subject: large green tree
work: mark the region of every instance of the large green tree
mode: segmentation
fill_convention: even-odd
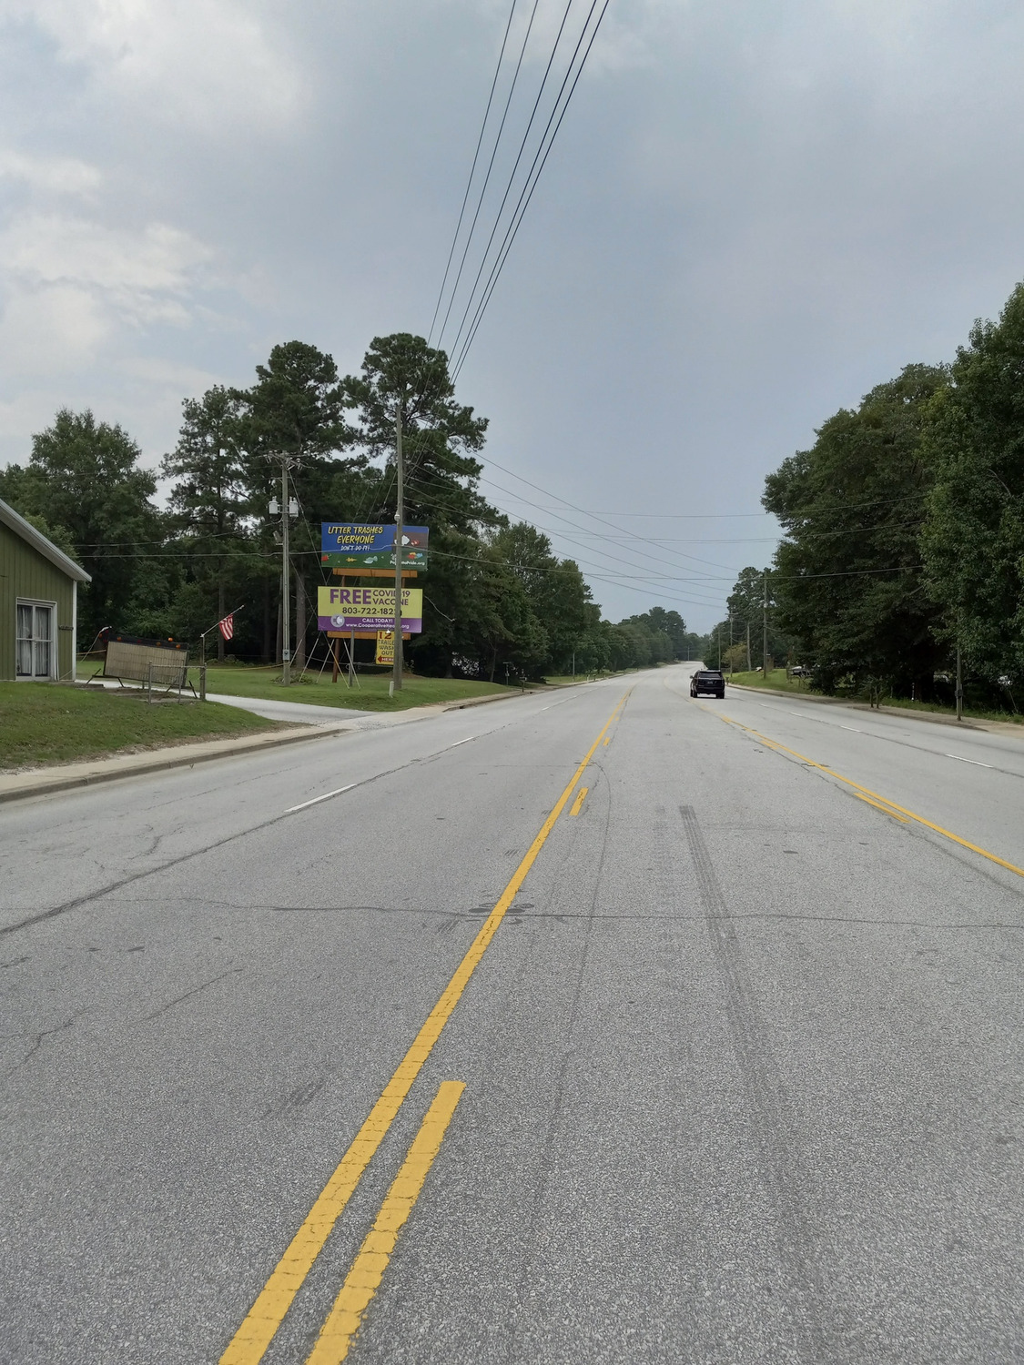
[[[364,358],[360,375],[347,377],[343,386],[353,414],[353,441],[380,469],[378,520],[393,520],[396,509],[395,450],[397,420],[401,414],[405,471],[405,522],[450,528],[465,533],[503,521],[478,493],[477,481],[483,467],[474,455],[483,448],[488,419],[476,417],[472,408],[457,402],[445,352],[429,347],[423,337],[402,333],[374,338]]]
[[[790,457],[767,479],[763,505],[781,521],[786,537],[777,551],[769,585],[777,604],[776,623],[796,640],[802,662],[812,666],[817,682],[829,692],[843,676],[890,687],[896,694],[929,696],[935,669],[945,661],[945,650],[935,635],[938,616],[922,574],[919,542],[934,466],[921,441],[931,405],[948,381],[943,367],[910,365],[894,380],[873,389],[855,411],[841,410],[822,425],[813,448]]]
[[[795,642],[780,627],[773,586],[773,576],[769,573],[766,584],[765,571],[749,566],[741,571],[727,600],[727,617],[713,628],[710,635],[709,662],[718,663],[719,651],[724,665],[728,651],[733,650],[730,659],[739,669],[747,666],[747,645],[749,632],[750,662],[751,668],[762,668],[764,663],[765,623],[765,593],[767,587],[767,643],[769,660],[780,663],[788,659]]]
[[[424,586],[424,631],[409,650],[417,666],[436,673],[484,667],[493,656],[494,641],[505,638],[488,605],[495,570],[484,570],[482,529],[502,525],[506,520],[480,495],[477,484],[482,467],[476,455],[483,447],[488,422],[457,401],[445,352],[429,347],[424,339],[406,332],[373,338],[358,375],[348,376],[343,385],[351,416],[353,442],[371,464],[375,479],[363,519],[379,522],[393,521],[397,510],[395,450],[397,420],[401,414],[405,476],[405,523],[430,526],[430,572]],[[491,621],[486,640],[470,636],[474,611]]]
[[[281,499],[281,457],[288,459],[290,490],[299,504],[299,516],[292,522],[291,555],[295,575],[297,643],[315,616],[315,593],[309,591],[322,577],[319,560],[319,523],[345,514],[344,504],[365,496],[363,456],[347,453],[353,436],[347,422],[348,397],[333,357],[310,344],[295,340],[274,346],[266,363],[256,366],[257,379],[252,388],[232,390],[230,396],[238,405],[237,432],[257,553],[266,569],[253,584],[262,601],[263,657],[274,654],[275,615],[280,613],[280,576],[274,560],[282,513],[271,514],[269,508],[272,498]]]
[[[932,401],[924,444],[934,476],[921,543],[929,590],[941,616],[940,631],[951,647],[960,646],[970,668],[992,684],[1003,674],[1024,674],[1024,283],[1014,290],[997,321],[976,322],[967,346],[959,349],[950,373],[950,384]]]
[[[62,529],[71,540],[78,560],[93,578],[91,584],[84,586],[79,598],[79,637],[88,642],[103,625],[125,630],[134,624],[125,617],[133,597],[143,590],[162,539],[161,518],[151,501],[157,485],[153,473],[140,465],[140,446],[119,426],[96,420],[90,409],[78,414],[61,408],[50,427],[32,438],[32,451],[26,466],[15,465],[0,473],[0,495],[23,514],[33,514]]]
[[[563,673],[571,668],[574,655],[580,654],[580,661],[594,653],[589,636],[595,625],[595,611],[589,588],[574,560],[560,560],[553,554],[549,538],[527,523],[520,522],[500,529],[492,534],[490,541],[492,548],[522,587],[545,642],[540,667],[546,672]]]
[[[263,565],[252,553],[255,547],[246,525],[251,499],[246,476],[246,463],[239,439],[242,406],[238,398],[223,386],[214,386],[200,398],[183,401],[183,420],[176,448],[162,460],[161,474],[174,481],[169,495],[170,527],[181,556],[181,573],[173,594],[172,617],[198,617],[202,631],[231,608],[226,596],[237,597]],[[226,644],[218,630],[215,634],[218,658],[223,659]],[[194,633],[182,622],[175,625],[180,634]]]

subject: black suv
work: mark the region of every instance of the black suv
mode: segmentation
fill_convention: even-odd
[[[703,693],[724,699],[725,691],[725,681],[723,673],[716,671],[701,670],[693,674],[691,679],[690,692],[691,697],[698,697]]]

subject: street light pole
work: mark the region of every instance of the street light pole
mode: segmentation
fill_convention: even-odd
[[[763,680],[767,680],[768,671],[767,667],[768,659],[768,589],[767,585],[768,573],[767,567],[763,573],[763,653],[762,668]]]
[[[403,648],[401,607],[402,601],[402,548],[404,513],[404,469],[402,439],[402,410],[404,394],[402,389],[396,403],[396,474],[397,496],[395,536],[395,592],[394,613],[392,694],[402,688]]]

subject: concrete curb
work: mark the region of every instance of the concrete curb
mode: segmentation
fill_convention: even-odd
[[[0,776],[0,803],[180,767],[227,757],[233,757],[270,748],[352,732],[350,728],[340,724],[336,727],[312,726],[238,739],[215,740],[65,765],[61,767]]]
[[[528,688],[517,692],[511,691],[504,693],[493,694],[441,704],[441,710],[446,711],[463,709],[526,695],[536,695],[557,689],[552,689],[546,688]]]
[[[965,719],[961,721],[952,716],[887,706],[873,707],[867,703],[812,694],[795,693],[782,690],[747,686],[742,684],[728,683],[729,687],[756,695],[760,694],[821,704],[841,706],[853,710],[869,711],[901,718],[907,718],[946,725],[952,725],[960,729],[987,730],[988,723]]]

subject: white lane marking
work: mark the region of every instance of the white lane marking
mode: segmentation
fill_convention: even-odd
[[[944,756],[976,766],[980,766],[991,770],[995,769],[993,765],[986,764],[976,760],[972,760],[961,756],[947,753]],[[821,717],[804,715],[802,718],[825,724],[830,724]],[[840,724],[838,728],[858,733],[865,733],[857,728]],[[775,709],[763,703],[757,703],[763,709]],[[884,736],[872,736],[880,739]],[[928,752],[926,749],[921,751]]]
[[[352,789],[356,784],[348,784],[348,785],[317,797],[288,809],[285,813],[292,813],[329,799],[332,797]]]
[[[474,739],[478,736],[471,736],[462,740],[454,742],[454,743],[448,746],[449,748],[456,747],[467,742],[472,742],[470,741]]]

